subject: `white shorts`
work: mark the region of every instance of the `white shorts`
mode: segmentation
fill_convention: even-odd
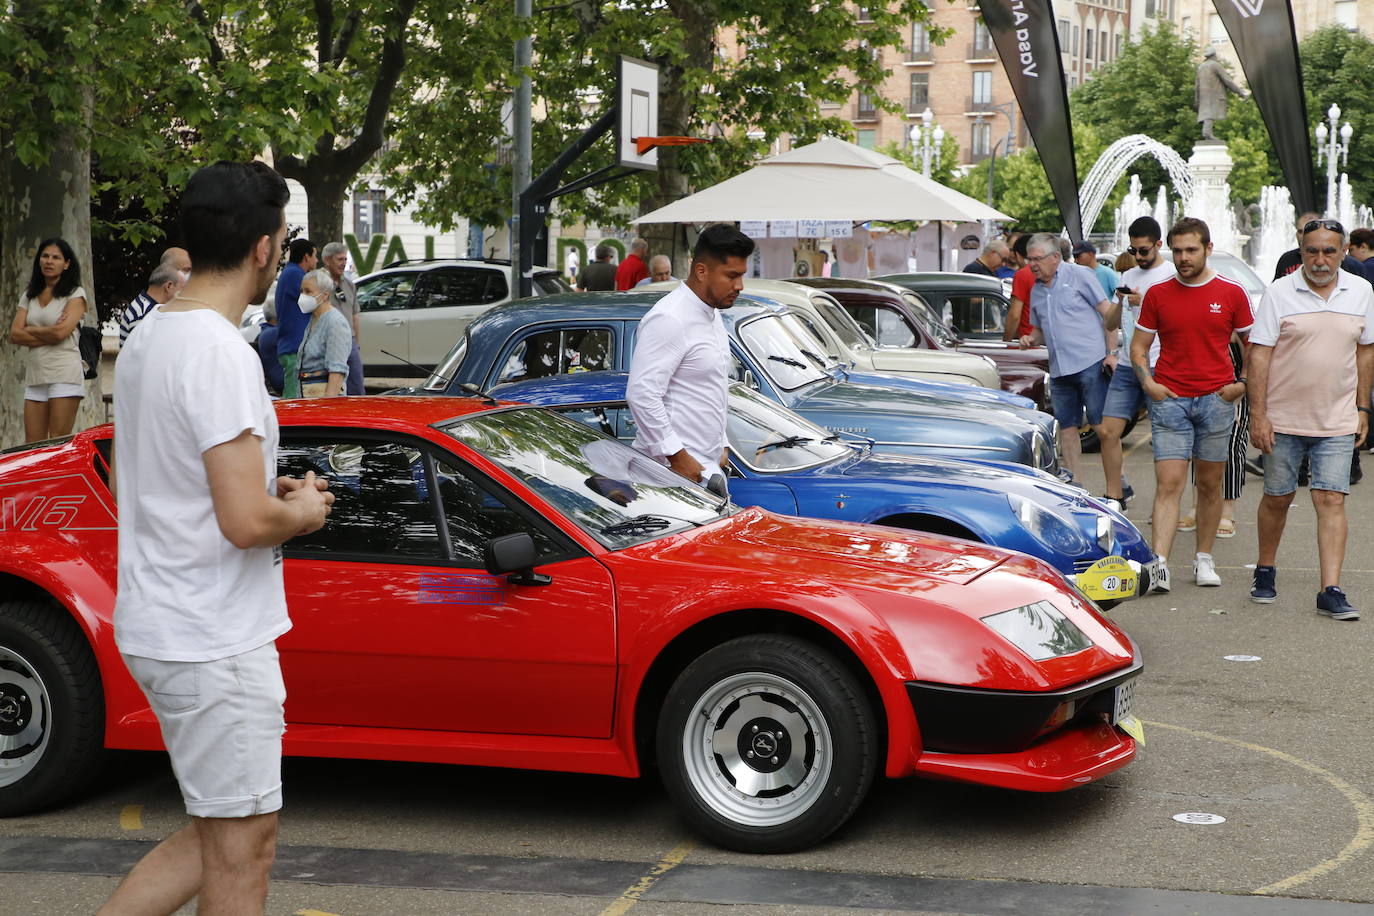
[[[158,720],[188,814],[205,818],[237,818],[274,812],[282,807],[281,758],[285,692],[276,645],[270,643],[239,655],[208,662],[175,662],[123,655],[127,667],[144,692]]]
[[[68,397],[83,398],[86,393],[85,384],[61,383],[47,383],[49,384],[31,385],[26,387],[24,393],[24,400],[39,402],[45,402],[54,398],[64,398]]]

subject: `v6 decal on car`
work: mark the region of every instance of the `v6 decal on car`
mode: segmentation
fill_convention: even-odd
[[[4,485],[0,485],[0,531],[81,530],[116,530],[116,520],[101,501],[93,498],[89,482],[79,475]],[[51,484],[47,489],[85,489],[85,493],[68,493],[44,495],[9,496],[5,492],[17,493],[21,485],[27,493],[32,493],[36,484]]]

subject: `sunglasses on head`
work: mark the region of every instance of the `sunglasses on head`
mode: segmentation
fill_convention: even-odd
[[[1343,236],[1345,235],[1343,226],[1339,221],[1331,219],[1319,219],[1309,221],[1303,225],[1302,231],[1304,234],[1319,230],[1327,230],[1335,232]]]

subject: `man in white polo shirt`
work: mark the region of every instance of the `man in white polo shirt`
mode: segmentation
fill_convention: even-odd
[[[1339,586],[1347,535],[1344,499],[1349,489],[1351,449],[1367,435],[1374,364],[1374,293],[1368,283],[1340,269],[1346,241],[1344,227],[1335,220],[1313,219],[1301,229],[1301,269],[1276,280],[1265,292],[1251,335],[1247,369],[1252,443],[1265,454],[1265,492],[1258,510],[1259,553],[1251,591],[1254,603],[1273,603],[1276,598],[1276,555],[1296,488],[1299,463],[1309,460],[1311,495],[1318,519],[1317,534],[1321,587],[1316,599],[1317,611],[1339,621],[1360,619]]]

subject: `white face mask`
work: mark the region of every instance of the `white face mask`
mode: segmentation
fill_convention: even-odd
[[[318,300],[313,295],[302,292],[298,298],[298,304],[302,313],[309,314],[315,310],[319,304]]]

